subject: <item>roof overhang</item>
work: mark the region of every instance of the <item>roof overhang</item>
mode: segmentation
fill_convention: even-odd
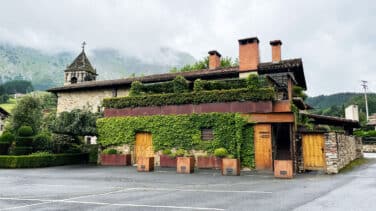
[[[338,117],[327,116],[321,115],[311,114],[301,113],[301,115],[303,115],[307,117],[312,119],[315,124],[322,124],[326,125],[339,126],[347,128],[360,128],[360,124],[359,121],[356,121]]]

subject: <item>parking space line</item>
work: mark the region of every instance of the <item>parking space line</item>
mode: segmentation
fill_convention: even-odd
[[[222,193],[244,193],[263,194],[272,194],[272,192],[262,191],[250,191],[232,190],[219,190],[201,189],[184,189],[166,188],[134,188],[135,190],[158,191],[170,191],[189,192],[203,192]]]
[[[56,200],[36,199],[32,199],[12,198],[7,198],[1,197],[0,200],[6,200],[27,201],[39,201],[42,203],[37,203],[28,205],[13,207],[1,209],[0,210],[9,210],[23,208],[52,203],[74,203],[79,204],[100,205],[116,206],[135,207],[155,208],[174,209],[180,209],[199,210],[210,210],[221,211],[225,209],[218,208],[198,207],[178,206],[157,205],[138,204],[120,203],[95,202],[79,201],[71,200],[67,199],[63,200]]]

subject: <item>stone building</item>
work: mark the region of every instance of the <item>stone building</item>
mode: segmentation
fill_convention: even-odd
[[[122,149],[124,154],[132,154],[133,161],[146,153],[150,156],[155,156],[158,165],[160,152],[153,151],[153,139],[157,139],[161,131],[153,131],[149,128],[132,128],[134,124],[124,128],[117,121],[112,122],[113,118],[139,117],[150,118],[163,116],[192,115],[205,115],[214,113],[225,114],[240,114],[254,130],[249,138],[249,156],[241,159],[254,160],[255,169],[274,171],[281,175],[288,170],[290,174],[299,170],[328,169],[331,164],[326,162],[325,141],[322,133],[304,135],[298,128],[298,120],[299,110],[306,110],[310,107],[298,96],[294,96],[293,87],[298,86],[305,90],[307,89],[302,60],[301,58],[289,59],[282,59],[281,47],[283,43],[279,40],[270,41],[272,57],[272,61],[260,62],[259,41],[258,37],[252,37],[238,40],[239,58],[239,66],[221,68],[221,54],[215,50],[209,51],[209,64],[207,69],[196,70],[188,72],[157,74],[141,77],[96,81],[97,72],[91,65],[83,49],[81,53],[65,71],[65,81],[64,86],[48,90],[58,96],[57,112],[70,111],[77,108],[90,108],[92,112],[103,111],[104,117],[103,124],[119,124],[108,133],[99,133],[98,143],[105,147],[110,147]],[[146,105],[129,95],[132,82],[137,81],[149,86],[158,84],[163,86],[172,81],[178,76],[183,76],[187,81],[189,88],[184,96],[197,97],[198,101],[205,99],[210,94],[222,93],[222,89],[207,91],[194,91],[193,87],[197,79],[219,83],[230,83],[234,81],[244,84],[247,77],[252,74],[263,76],[267,79],[269,86],[264,90],[273,90],[269,92],[251,93],[250,87],[232,88],[224,92],[236,93],[240,95],[234,97],[227,95],[228,99],[218,99],[208,102],[178,101],[152,103],[174,95],[170,92],[162,92],[155,95],[147,93],[143,96],[149,100]],[[359,122],[337,118],[333,120],[319,115],[309,116],[319,124],[323,123],[343,127],[347,135],[351,135],[353,127],[359,127]],[[196,128],[201,134],[194,134],[195,141],[204,144],[204,133],[211,132],[214,136],[214,126],[203,125],[204,128]],[[281,169],[276,166],[279,161],[286,161],[289,170]],[[248,96],[253,95],[255,98],[245,96],[246,100],[238,93],[246,91]],[[109,103],[104,107],[104,102],[112,101],[116,106],[111,107]],[[247,133],[243,131],[238,133],[239,137]],[[128,134],[128,140],[124,140],[124,133]],[[128,102],[139,102],[142,104],[132,104]],[[104,139],[108,140],[107,144],[102,143]],[[239,145],[231,149],[238,148],[240,153]],[[269,94],[269,98],[262,97]],[[302,165],[302,169],[298,167]]]

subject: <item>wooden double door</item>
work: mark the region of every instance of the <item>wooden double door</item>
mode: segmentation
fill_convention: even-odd
[[[134,155],[135,161],[136,163],[138,159],[140,157],[154,157],[154,153],[152,141],[152,134],[150,133],[144,132],[140,132],[136,134],[136,139],[134,148],[134,152],[135,156]]]

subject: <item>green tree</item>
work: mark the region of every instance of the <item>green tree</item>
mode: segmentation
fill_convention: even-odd
[[[13,81],[9,81],[3,84],[4,89],[7,94],[22,93],[28,93],[34,90],[34,89],[30,81],[22,80],[11,80]]]
[[[93,113],[87,110],[76,109],[69,112],[64,112],[60,113],[52,123],[50,128],[53,133],[70,135],[74,137],[78,136],[93,135],[97,135],[96,125],[96,121],[101,115],[98,113]]]
[[[170,70],[170,72],[188,72],[197,70],[208,69],[209,67],[209,57],[203,57],[203,58],[199,60],[192,64],[187,64],[180,68],[177,68],[175,67]],[[225,57],[221,59],[221,62],[220,67],[226,68],[228,67],[237,66],[238,64],[238,60],[234,60],[230,57]]]
[[[18,100],[16,105],[14,109],[12,110],[10,118],[10,129],[12,132],[16,132],[21,126],[26,125],[31,126],[34,132],[35,133],[39,132],[41,124],[42,116],[43,116],[42,111],[42,107],[40,102],[39,99],[35,98],[31,96],[26,96]]]

